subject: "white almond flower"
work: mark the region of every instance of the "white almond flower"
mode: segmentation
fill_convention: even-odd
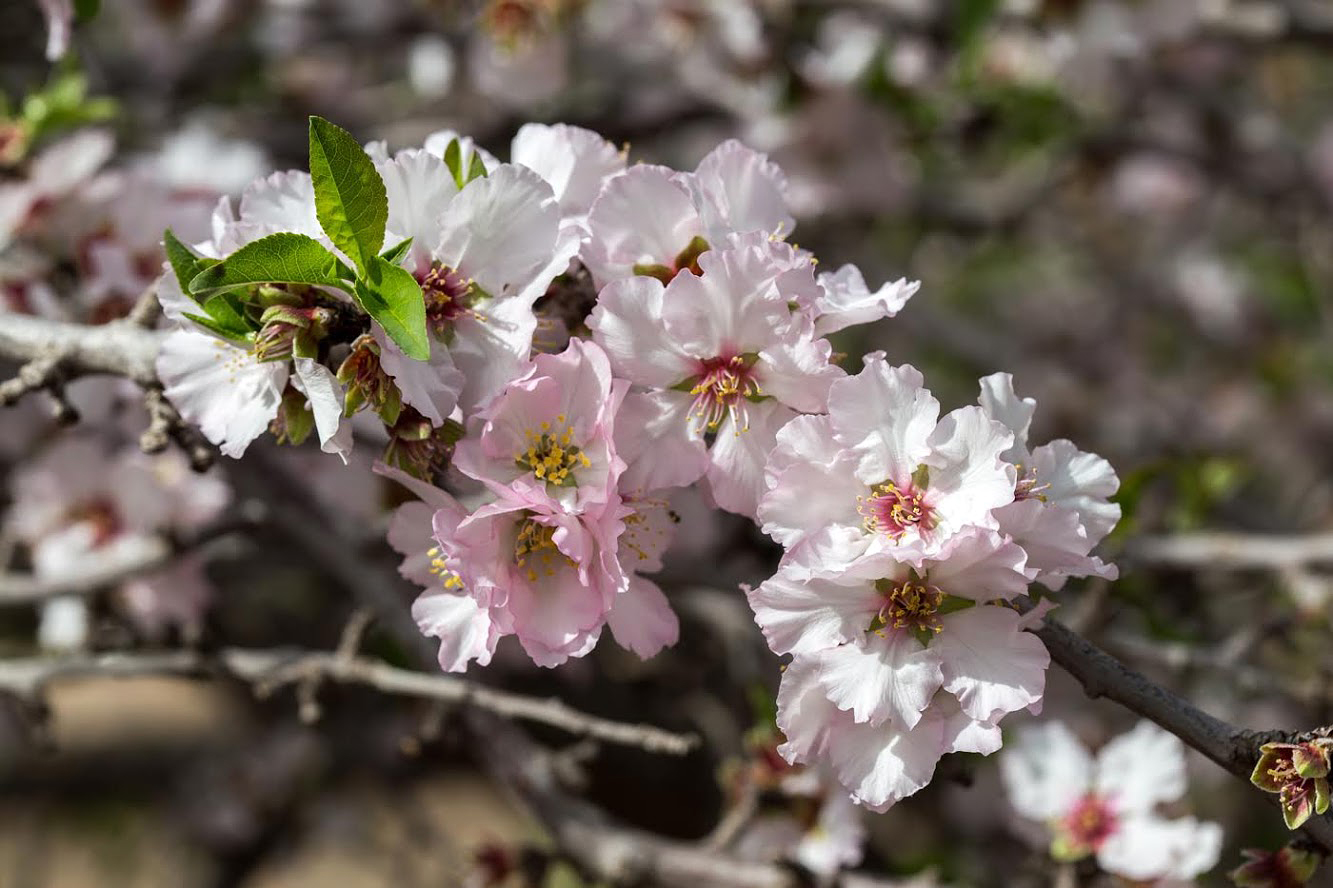
[[[1167,819],[1157,813],[1157,806],[1178,801],[1186,792],[1184,749],[1179,739],[1145,720],[1129,732],[1113,739],[1094,758],[1064,724],[1053,721],[1021,731],[1000,761],[1002,777],[1012,805],[1023,816],[1048,823],[1052,834],[1052,855],[1061,860],[1075,860],[1094,855],[1103,870],[1134,882],[1153,883],[1163,880],[1189,880],[1211,869],[1217,862],[1223,837],[1220,825],[1187,817]]]

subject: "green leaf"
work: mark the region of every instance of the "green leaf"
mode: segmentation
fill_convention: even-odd
[[[201,301],[205,315],[184,314],[198,324],[225,338],[238,342],[248,342],[259,326],[248,317],[239,295],[235,293],[218,293]]]
[[[317,241],[308,236],[289,232],[282,232],[265,237],[245,245],[225,259],[197,273],[190,281],[188,291],[196,297],[256,284],[271,283],[299,283],[321,286],[345,287],[343,272],[347,270],[337,257]]]
[[[243,336],[254,330],[257,330],[259,325],[250,321],[240,297],[234,293],[221,293],[208,297],[203,303],[204,311],[221,325]]]
[[[472,154],[467,177],[467,181],[471,181],[478,178],[485,178],[487,174],[484,163],[481,158],[480,153],[474,150]]]
[[[387,193],[383,181],[370,158],[351,134],[322,118],[311,116],[309,131],[310,168],[314,187],[317,217],[322,227],[336,246],[349,256],[364,272],[382,248],[388,215]]]
[[[413,238],[409,237],[393,247],[387,250],[382,254],[382,258],[393,264],[398,264],[407,253],[413,242]]]
[[[461,164],[461,146],[458,138],[453,138],[448,143],[443,154],[443,160],[459,188],[463,187]]]
[[[424,296],[419,284],[411,273],[377,255],[366,270],[366,275],[356,284],[356,292],[364,309],[381,325],[392,340],[412,359],[424,361],[430,358],[430,346],[426,331]]]
[[[101,4],[100,0],[74,0],[74,7],[78,21],[83,22],[89,21],[96,17],[100,9]]]
[[[180,241],[171,230],[166,229],[163,236],[163,243],[169,263],[183,292],[189,294],[189,285],[196,275],[210,264],[215,264],[216,260],[210,260],[206,262],[187,245]]]
[[[479,152],[474,148],[471,153],[465,170],[462,153],[463,149],[459,138],[452,138],[443,152],[443,159],[457,186],[460,190],[469,182],[477,178],[486,178],[487,173]]]
[[[184,313],[184,316],[200,326],[226,339],[240,343],[248,342],[245,334],[222,324],[207,316],[188,313]]]

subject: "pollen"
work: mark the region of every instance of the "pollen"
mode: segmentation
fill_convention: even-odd
[[[553,432],[550,422],[542,422],[539,431],[528,430],[524,433],[527,440],[527,448],[516,455],[515,460],[519,466],[532,472],[537,479],[554,486],[577,486],[576,469],[591,467],[591,460],[573,441],[573,429],[566,425],[563,431],[558,433]],[[566,421],[563,414],[556,419],[561,425]]]
[[[556,527],[540,523],[530,517],[522,520],[518,525],[514,549],[514,561],[516,566],[523,570],[529,582],[535,582],[542,577],[554,577],[558,568],[573,565],[573,561],[560,551],[553,539]]]
[[[701,363],[699,373],[693,380],[689,393],[695,397],[690,414],[692,421],[699,421],[700,431],[715,432],[724,419],[730,415],[736,435],[749,429],[748,414],[745,408],[747,401],[762,399],[765,395],[753,371],[756,358],[743,355],[736,355],[731,357],[717,357]]]
[[[1055,825],[1055,844],[1059,851],[1058,856],[1064,859],[1077,859],[1097,851],[1119,829],[1119,818],[1107,801],[1094,794],[1088,794],[1077,801],[1074,805]]]
[[[1044,493],[1052,487],[1050,483],[1040,483],[1035,468],[1026,468],[1021,464],[1016,464],[1017,478],[1015,486],[1015,500],[1021,500],[1034,498],[1046,503],[1047,497]]]
[[[462,579],[456,572],[449,568],[445,559],[441,555],[440,547],[433,547],[427,551],[427,556],[431,558],[430,571],[433,575],[439,576],[445,589],[453,591],[461,591],[463,587]]]
[[[885,596],[885,601],[875,621],[877,627],[871,627],[882,632],[884,628],[905,629],[915,632],[927,632],[938,634],[943,628],[938,612],[946,596],[943,591],[918,579],[909,579],[902,582],[881,581],[878,586]]]
[[[435,261],[425,273],[415,276],[422,288],[428,327],[437,338],[447,338],[456,322],[463,316],[480,316],[473,308],[481,293],[473,280],[466,278],[448,266]]]
[[[924,494],[911,483],[903,487],[892,481],[886,481],[874,486],[867,497],[858,497],[858,512],[863,516],[863,525],[868,532],[883,534],[896,542],[911,529],[928,530],[934,526],[934,516],[931,508],[924,500]]]

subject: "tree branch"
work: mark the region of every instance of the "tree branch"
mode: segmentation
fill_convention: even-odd
[[[149,453],[160,452],[172,439],[180,446],[197,472],[212,465],[214,451],[197,430],[186,424],[162,394],[162,386],[156,375],[155,363],[164,333],[147,328],[156,320],[156,288],[149,288],[141,297],[129,317],[96,326],[57,321],[0,310],[0,358],[23,362],[15,377],[0,383],[0,405],[11,405],[30,392],[46,390],[56,399],[58,420],[67,423],[77,421],[77,415],[62,393],[65,382],[85,375],[106,374],[128,378],[141,386],[150,422],[140,441],[141,449]]]
[[[468,705],[507,719],[524,720],[557,728],[576,736],[673,755],[684,755],[698,744],[698,737],[669,732],[649,725],[621,723],[576,711],[559,700],[529,697],[479,685],[458,677],[401,669],[371,658],[307,650],[226,648],[212,655],[190,651],[83,654],[71,656],[0,660],[0,690],[26,701],[35,701],[49,685],[61,680],[80,677],[119,678],[168,675],[187,677],[210,677],[220,672],[252,685],[257,695],[267,696],[282,688],[315,680],[368,687],[388,695]]]
[[[126,320],[115,321],[98,326],[60,322],[12,312],[0,311],[0,356],[23,362],[57,362],[69,377],[99,373],[126,377],[145,387],[158,384],[154,365],[162,335]]]
[[[1047,618],[1034,632],[1044,642],[1053,660],[1080,682],[1090,697],[1105,697],[1154,722],[1223,768],[1247,782],[1259,756],[1259,747],[1266,742],[1291,740],[1291,734],[1283,732],[1255,732],[1236,727],[1204,712],[1188,701],[1137,673],[1060,623]],[[1319,816],[1308,820],[1302,830],[1327,850],[1333,850],[1333,817]]]
[[[616,825],[590,803],[569,795],[561,785],[551,754],[518,732],[497,729],[497,719],[486,712],[470,711],[466,720],[483,763],[496,781],[509,788],[546,829],[564,853],[593,880],[615,885],[656,885],[665,888],[799,888],[806,883],[795,870],[778,864],[744,861],[701,845],[668,840],[636,829]]]

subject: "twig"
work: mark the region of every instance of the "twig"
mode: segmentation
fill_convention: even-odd
[[[211,466],[215,458],[215,451],[197,430],[185,422],[175,408],[166,398],[159,384],[144,387],[144,405],[149,417],[149,426],[140,436],[140,449],[146,453],[155,453],[163,451],[171,441],[175,441],[186,455],[192,468],[202,472]]]
[[[668,840],[642,831],[616,825],[590,803],[568,795],[559,782],[549,754],[519,732],[506,731],[492,714],[473,710],[466,719],[480,755],[490,774],[510,789],[548,831],[564,853],[593,880],[616,885],[652,884],[670,888],[800,888],[802,880],[795,871],[777,864],[742,861],[703,846]]]
[[[729,806],[715,827],[704,840],[705,847],[715,850],[721,850],[729,847],[753,820],[758,811],[759,803],[759,790],[748,780],[733,804]]]
[[[185,423],[165,397],[155,371],[155,362],[163,334],[147,328],[156,318],[148,304],[157,305],[154,288],[148,288],[128,318],[96,326],[61,322],[0,310],[0,357],[23,362],[15,377],[0,383],[0,404],[11,405],[30,392],[45,390],[55,399],[57,420],[67,424],[77,421],[77,414],[62,391],[66,381],[86,375],[107,374],[125,377],[141,385],[150,422],[139,443],[148,454],[161,451],[172,439],[184,450],[194,470],[201,471],[213,464],[214,452],[197,430]]]
[[[159,675],[206,677],[221,672],[252,685],[257,695],[267,696],[286,686],[313,679],[369,687],[387,695],[448,702],[485,710],[505,718],[524,720],[551,726],[581,737],[673,755],[686,754],[699,743],[695,736],[672,733],[649,725],[616,722],[576,711],[559,700],[528,697],[484,686],[453,676],[401,669],[374,659],[307,650],[226,648],[212,655],[191,651],[110,653],[0,660],[0,689],[25,701],[37,700],[48,686],[62,680],[81,677],[118,678]]]
[[[127,314],[125,320],[144,329],[152,329],[162,315],[162,307],[157,295],[157,282],[153,281],[141,294],[135,304]]]
[[[100,326],[91,326],[50,320],[12,312],[0,311],[0,356],[23,362],[57,362],[70,377],[99,373],[123,376],[143,385],[157,384],[154,364],[161,339],[161,333],[146,330],[125,320],[114,321]]]
[[[1165,689],[1124,665],[1062,624],[1047,618],[1041,626],[1033,630],[1048,648],[1051,658],[1082,684],[1090,697],[1105,696],[1161,726],[1223,768],[1247,782],[1259,754],[1259,745],[1274,740],[1289,740],[1293,734],[1281,732],[1254,732],[1238,728],[1204,712],[1185,699]],[[1311,817],[1302,829],[1326,849],[1333,849],[1333,817]]]

